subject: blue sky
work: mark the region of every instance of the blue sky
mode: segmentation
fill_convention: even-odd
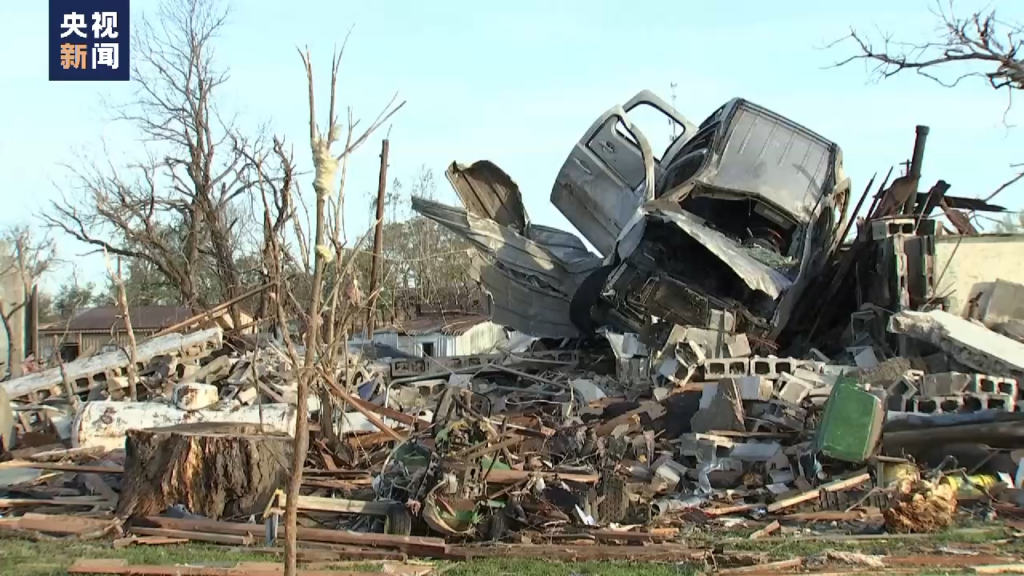
[[[670,100],[670,83],[676,83],[676,107],[695,124],[731,97],[741,96],[779,112],[839,143],[857,194],[871,176],[910,156],[916,123],[931,126],[922,186],[941,178],[952,184],[951,194],[983,197],[1011,175],[1010,163],[1023,160],[1020,130],[1004,126],[1005,95],[988,89],[979,79],[950,91],[914,74],[873,83],[862,64],[831,70],[827,66],[849,54],[852,47],[823,48],[854,26],[865,31],[883,30],[911,40],[932,35],[937,27],[930,0],[831,2],[795,0],[733,0],[726,2],[571,0],[519,0],[513,3],[384,1],[248,0],[234,2],[229,26],[216,45],[218,61],[232,71],[220,104],[250,126],[266,123],[293,143],[301,168],[309,169],[306,86],[296,46],[310,46],[321,87],[326,87],[332,48],[354,27],[340,75],[340,100],[368,123],[396,90],[407,103],[391,123],[391,177],[412,178],[422,164],[435,170],[442,199],[453,201],[442,171],[452,161],[491,159],[507,171],[520,185],[533,222],[573,229],[547,200],[554,178],[571,147],[601,112],[647,87]],[[131,133],[111,124],[101,100],[124,101],[132,97],[130,83],[50,83],[47,79],[47,1],[3,2],[0,13],[5,29],[0,45],[5,62],[0,71],[0,169],[4,176],[0,225],[37,222],[36,215],[68,180],[61,163],[74,163],[79,154],[97,151],[103,139],[116,162],[129,158],[138,148]],[[370,209],[365,197],[376,185],[381,132],[357,153],[349,173],[349,230],[365,227]],[[105,272],[102,257],[74,258],[85,248],[59,236],[61,256],[75,261],[81,278],[99,280]],[[1024,208],[1024,184],[1003,193],[998,201],[1011,208]],[[1003,18],[1024,20],[1024,5],[996,1]],[[132,0],[133,16],[151,9],[157,0]],[[982,4],[958,0],[958,12],[965,13]],[[69,268],[45,284],[54,286]]]

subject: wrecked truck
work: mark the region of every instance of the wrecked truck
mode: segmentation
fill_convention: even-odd
[[[645,91],[602,114],[576,143],[559,172],[551,193],[551,201],[601,255],[594,255],[573,235],[529,223],[517,185],[493,163],[453,164],[446,173],[466,207],[465,211],[414,198],[413,208],[449,228],[478,247],[477,278],[493,297],[494,321],[537,336],[561,337],[590,334],[600,327],[641,334],[649,344],[660,345],[676,324],[747,333],[772,340],[780,333],[808,284],[819,274],[840,241],[838,232],[848,209],[850,182],[843,170],[840,146],[784,117],[741,98],[732,99],[696,126],[651,92]],[[630,119],[630,113],[642,107],[657,109],[680,130],[663,153],[657,158],[647,137]]]

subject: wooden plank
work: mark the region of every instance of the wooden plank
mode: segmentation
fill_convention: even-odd
[[[237,564],[233,567],[209,566],[191,566],[128,565],[127,561],[122,559],[79,559],[66,571],[70,574],[116,574],[136,576],[280,576],[284,574],[282,565],[273,563],[246,562]],[[300,569],[295,573],[299,576],[361,576],[380,573],[345,571]]]
[[[775,520],[763,528],[756,531],[749,536],[749,539],[753,540],[763,538],[770,535],[781,528],[781,526],[778,520]]]
[[[385,547],[389,548],[431,550],[443,553],[448,548],[444,540],[439,538],[406,536],[355,532],[315,528],[298,527],[297,540],[323,542],[372,547]],[[250,534],[262,534],[264,529],[262,525],[256,524],[234,523],[199,519],[182,519],[148,516],[139,521],[153,527],[214,533],[243,535]]]
[[[152,546],[166,545],[185,544],[189,542],[189,539],[183,538],[174,538],[158,536],[127,536],[129,537],[120,538],[113,540],[113,547],[116,549],[123,548],[134,544],[143,545],[154,545]]]
[[[1003,564],[1001,565],[997,565],[977,566],[973,568],[974,574],[1024,574],[1024,564]]]
[[[766,508],[769,514],[812,500],[817,500],[822,492],[836,492],[851,488],[859,485],[870,480],[870,476],[867,472],[852,477],[834,481],[792,497],[777,501],[771,504]]]
[[[368,561],[390,560],[405,561],[408,557],[405,553],[378,549],[359,548],[346,546],[315,543],[306,543],[300,542],[301,548],[297,553],[299,562],[310,562],[347,561],[352,560],[361,562]],[[265,554],[284,555],[284,547],[232,547],[226,549],[232,552],[250,554]],[[316,550],[307,547],[313,544],[317,544]]]
[[[740,574],[748,574],[769,571],[773,572],[798,568],[802,566],[803,562],[803,558],[794,558],[792,559],[762,564],[721,570],[716,573],[722,576]]]
[[[59,463],[43,462],[32,462],[24,460],[13,460],[0,463],[0,469],[13,468],[26,468],[46,470],[53,470],[83,473],[116,474],[123,473],[123,467],[119,466],[105,466],[83,465]]]
[[[103,530],[111,526],[114,522],[114,518],[91,518],[68,515],[53,515],[33,513],[27,513],[19,518],[18,528],[50,534],[73,535],[79,535]]]
[[[252,546],[257,540],[253,535],[235,535],[210,533],[194,531],[157,528],[150,528],[133,526],[130,530],[132,533],[144,536],[157,536],[171,538],[184,539],[188,541],[206,542],[220,544],[244,546]]]
[[[389,509],[398,503],[394,501],[367,501],[338,498],[321,497],[300,495],[298,505],[299,510],[307,510],[370,515],[375,516],[386,516]],[[287,501],[286,496],[282,494],[280,498],[282,508]]]
[[[0,508],[19,506],[46,505],[85,506],[95,506],[108,504],[103,497],[91,496],[84,496],[82,497],[71,497],[48,499],[16,498],[0,498]]]

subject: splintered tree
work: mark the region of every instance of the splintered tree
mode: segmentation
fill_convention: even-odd
[[[323,128],[317,121],[313,66],[308,49],[300,54],[306,72],[309,115],[309,141],[314,169],[313,188],[315,196],[314,228],[309,235],[298,208],[301,204],[292,156],[281,139],[275,139],[270,146],[253,146],[236,142],[236,148],[246,159],[245,181],[258,190],[263,204],[263,270],[272,286],[268,298],[281,328],[288,358],[296,368],[298,413],[288,486],[285,519],[285,575],[296,574],[296,530],[298,497],[308,446],[308,398],[313,389],[321,398],[321,428],[328,437],[334,429],[335,404],[341,411],[351,400],[352,375],[348,369],[347,325],[363,308],[352,272],[358,248],[365,244],[366,236],[349,247],[342,222],[348,164],[352,153],[402,106],[394,97],[363,132],[355,132],[359,123],[349,108],[347,126],[338,123],[336,99],[339,67],[345,43],[332,61],[327,121]],[[287,327],[294,321],[305,328],[302,354]],[[370,419],[387,428],[374,414]],[[298,295],[308,290],[308,301]],[[360,405],[352,403],[354,409],[364,411]]]
[[[24,318],[29,306],[32,294],[42,275],[51,269],[56,262],[55,249],[52,239],[35,237],[29,228],[22,226],[15,226],[4,231],[0,237],[0,244],[3,250],[0,254],[0,279],[6,283],[10,278],[14,286],[6,286],[6,293],[0,294],[0,318],[8,345],[6,357],[2,359],[6,364],[12,377],[21,376],[25,351],[21,335],[24,331],[24,323],[18,320]],[[10,295],[10,287],[17,286],[16,296]]]
[[[933,13],[939,22],[940,34],[936,38],[914,42],[898,40],[887,34],[874,40],[854,29],[845,37],[831,44],[855,46],[854,54],[838,62],[835,66],[843,66],[857,62],[867,62],[874,77],[884,79],[908,72],[923,76],[944,87],[952,88],[967,80],[981,80],[993,89],[1006,92],[1008,100],[1007,111],[1016,92],[1024,89],[1024,24],[999,18],[995,9],[976,11],[964,16],[955,14],[954,2],[950,0],[947,4],[936,2]],[[989,201],[1004,190],[1024,178],[1024,164],[1013,164],[1018,173],[986,197],[984,201]]]
[[[157,8],[155,22],[143,19],[133,40],[132,79],[138,91],[132,103],[116,107],[115,119],[132,125],[145,147],[144,157],[121,167],[106,159],[69,167],[74,187],[43,214],[48,224],[97,249],[141,263],[164,278],[185,305],[206,307],[240,294],[242,275],[235,255],[242,251],[239,229],[244,215],[237,207],[251,192],[250,183],[240,176],[247,161],[238,142],[247,142],[231,118],[222,116],[217,102],[228,73],[214,62],[213,43],[224,25],[227,12],[219,0],[162,0]],[[212,290],[203,290],[202,281],[213,278],[219,282]],[[238,326],[238,307],[232,307],[233,318]]]

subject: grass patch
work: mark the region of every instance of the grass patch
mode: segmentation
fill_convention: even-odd
[[[132,565],[209,564],[231,566],[238,562],[281,562],[281,555],[243,551],[198,543],[161,546],[131,546],[115,550],[108,542],[45,541],[37,542],[14,539],[0,539],[0,574],[7,576],[64,576],[69,565],[79,558],[102,559],[123,559]],[[874,540],[751,540],[734,539],[719,546],[727,551],[743,551],[767,553],[772,560],[814,556],[829,550],[849,551],[875,555],[900,555],[930,554],[945,546],[964,549],[972,549],[1002,555],[1024,555],[1024,542],[1002,540],[1007,532],[999,525],[986,525],[955,529],[922,538]],[[685,576],[698,573],[702,567],[667,563],[615,562],[551,562],[541,558],[526,560],[494,557],[442,565],[445,576]],[[373,572],[380,571],[380,564],[369,562],[359,565],[338,565],[339,570]],[[686,541],[693,547],[715,547],[716,537],[690,538]],[[931,573],[957,573],[957,571],[932,570]]]

